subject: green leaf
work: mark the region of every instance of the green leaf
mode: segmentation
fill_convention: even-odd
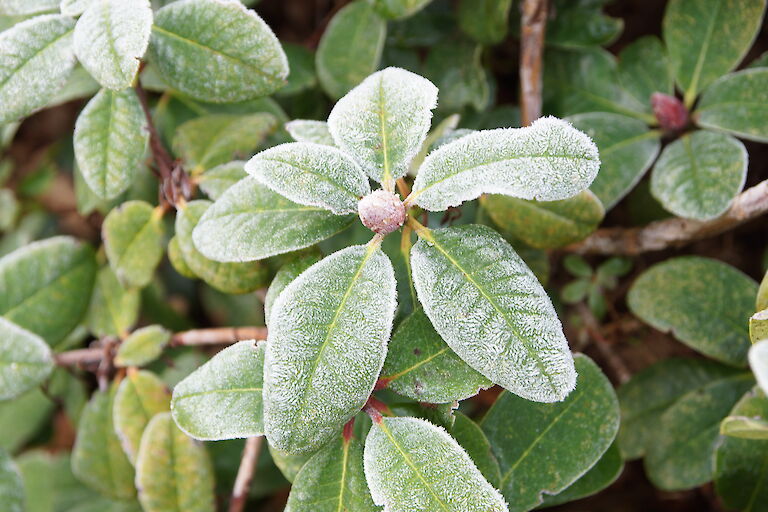
[[[489,45],[500,43],[507,36],[509,18],[512,2],[511,0],[460,0],[457,13],[459,25],[463,32],[479,43]]]
[[[768,340],[761,340],[753,345],[750,349],[748,355],[750,368],[752,369],[758,383],[766,394],[768,391]]]
[[[290,43],[283,43],[283,48],[286,54],[289,65],[290,73],[287,79],[287,84],[277,92],[277,96],[284,97],[294,96],[309,89],[314,88],[317,84],[317,79],[315,71],[315,59],[314,52],[306,47],[298,44]]]
[[[586,113],[573,116],[566,119],[593,139],[598,148],[601,162],[600,170],[590,188],[602,202],[606,210],[610,210],[632,190],[656,159],[661,146],[659,132],[649,130],[644,122],[623,115],[608,113]]]
[[[627,45],[619,55],[618,66],[618,76],[622,87],[641,105],[645,106],[647,111],[651,111],[650,99],[652,94],[656,92],[672,95],[674,90],[674,80],[666,51],[661,41],[655,36],[644,36]]]
[[[174,235],[169,242],[168,247],[168,257],[175,270],[181,275],[188,278],[193,279],[197,278],[197,276],[191,269],[185,261],[178,242],[178,238]]]
[[[484,67],[482,59],[484,49],[480,45],[459,40],[445,42],[432,48],[424,65],[424,74],[440,89],[439,109],[444,112],[454,113],[468,107],[478,111],[487,109],[491,100],[491,86],[488,74]],[[511,123],[507,122],[505,127]]]
[[[0,6],[0,15],[7,16],[15,16],[37,14],[58,9],[60,0],[4,0]]]
[[[238,2],[225,2],[217,0],[179,0],[157,11],[152,32],[150,51],[152,60],[157,66],[163,79],[172,87],[197,99],[215,102],[232,102],[270,95],[284,85],[289,70],[287,58],[272,30],[254,11],[247,9]]]
[[[3,499],[3,504],[5,512],[25,512],[25,502],[24,485],[18,469],[16,465],[7,453],[0,451],[0,495]]]
[[[551,9],[554,15],[548,21],[546,31],[546,41],[548,45],[570,48],[589,48],[600,45],[607,46],[621,34],[624,24],[622,19],[608,16],[602,13],[602,2],[563,0],[555,0]]]
[[[577,279],[572,281],[564,286],[561,291],[561,300],[567,304],[575,304],[584,301],[588,294],[592,285],[591,281],[586,279]]]
[[[621,426],[618,436],[618,444],[624,458],[630,460],[644,456],[649,446],[655,443],[659,436],[659,423],[661,415],[684,395],[700,390],[709,383],[736,375],[738,370],[703,359],[685,359],[674,358],[661,361],[636,374],[626,383],[619,387],[617,391],[621,407]]]
[[[24,21],[0,33],[0,48],[2,52],[0,62],[0,124],[5,124],[25,116],[45,106],[65,83],[75,64],[75,57],[72,44],[72,34],[74,27],[74,20],[66,16],[52,15],[43,15]],[[17,0],[17,3],[27,3],[26,0]]]
[[[204,446],[194,441],[177,428],[171,417],[171,413],[159,413],[152,418],[146,428],[142,437],[136,464],[136,485],[139,490],[139,499],[145,512],[215,512],[214,479],[212,464]]]
[[[624,463],[616,443],[613,443],[594,466],[575,482],[557,495],[543,495],[543,501],[542,506],[546,507],[553,506],[577,500],[596,494],[609,486],[618,479],[624,468]]]
[[[724,76],[716,81],[705,90],[697,106],[695,117],[699,126],[729,133],[745,139],[761,142],[768,142],[768,123],[765,118],[768,114],[768,90],[763,86],[768,79],[768,68],[757,68],[737,72]]]
[[[357,213],[358,200],[370,193],[370,186],[367,178],[363,171],[349,155],[333,147],[305,142],[297,142],[284,144],[262,151],[245,164],[245,170],[256,179],[283,197],[302,205],[319,207],[340,215]]]
[[[768,421],[764,420],[759,417],[749,417],[741,415],[731,415],[723,419],[720,425],[720,434],[741,439],[768,440]],[[768,414],[764,417],[768,418]]]
[[[336,103],[328,118],[328,127],[338,147],[355,157],[371,179],[393,188],[395,180],[405,175],[413,158],[419,151],[431,124],[432,110],[436,107],[438,90],[429,80],[401,68],[387,68],[368,77]]]
[[[320,446],[334,436],[355,413],[360,410],[370,395],[384,362],[396,304],[396,284],[391,262],[376,243],[365,246],[353,246],[335,253],[312,266],[285,288],[274,303],[270,320],[264,379],[264,419],[267,438],[276,448],[291,453],[307,452]]]
[[[475,422],[465,415],[456,411],[454,424],[449,431],[456,441],[464,448],[479,470],[492,486],[499,487],[501,480],[501,470],[497,459],[493,454],[491,445],[481,428]]]
[[[693,256],[672,258],[652,267],[636,279],[628,295],[628,304],[631,311],[642,320],[660,331],[670,331],[679,341],[708,356],[733,366],[745,366],[749,342],[747,323],[752,311],[757,285],[753,280],[735,268],[715,260]]]
[[[726,0],[718,2],[712,2],[708,0],[679,0],[668,3],[664,17],[662,29],[670,61],[675,74],[677,83],[684,92],[686,106],[692,105],[699,91],[703,90],[717,78],[733,69],[741,60],[751,46],[761,25],[766,3],[765,0],[758,0],[744,3],[739,0]]]
[[[182,158],[192,174],[198,174],[203,171],[231,161],[233,157],[244,158],[250,157],[267,136],[276,129],[277,121],[270,113],[257,113],[246,115],[222,114],[205,115],[186,122],[179,126],[173,140],[174,152]]]
[[[128,201],[113,209],[106,217],[102,226],[102,238],[104,242],[106,254],[111,267],[118,278],[124,285],[142,288],[151,282],[155,269],[163,256],[164,228],[162,221],[162,209],[153,207],[144,201]]]
[[[129,371],[127,377],[121,381],[114,398],[113,419],[115,431],[121,442],[123,449],[131,462],[135,464],[142,435],[149,421],[158,413],[169,411],[170,401],[170,394],[163,381],[149,371]]]
[[[43,339],[5,319],[0,316],[0,353],[2,357],[0,361],[0,400],[6,400],[14,398],[33,388],[47,379],[51,372],[54,364],[50,349]]]
[[[312,451],[307,454],[288,454],[275,449],[275,448],[268,444],[270,454],[275,464],[283,475],[289,482],[294,482],[299,472],[304,465],[314,454]]]
[[[594,272],[592,268],[586,260],[581,255],[575,254],[568,254],[563,260],[563,264],[566,269],[572,276],[592,279]]]
[[[193,438],[205,440],[217,440],[248,437],[262,434],[264,430],[262,407],[263,370],[265,349],[264,342],[257,343],[251,340],[240,342],[223,350],[175,386],[171,405],[174,420],[181,429]]]
[[[329,130],[328,125],[325,121],[305,120],[294,120],[285,124],[285,128],[291,136],[298,142],[310,142],[332,146],[336,145]]]
[[[130,89],[119,92],[102,89],[86,106],[80,114],[75,125],[74,140],[75,155],[82,176],[92,191],[104,199],[112,199],[128,189],[138,168],[142,166],[148,139],[148,133],[145,129],[146,121],[138,98],[134,90]]]
[[[88,315],[88,324],[91,331],[97,336],[117,336],[121,338],[125,337],[138,319],[140,304],[139,289],[123,287],[110,267],[106,266],[97,273],[96,284],[92,298]]]
[[[465,225],[432,231],[424,230],[418,232],[420,239],[411,250],[414,283],[420,300],[435,329],[452,349],[467,363],[492,381],[529,400],[548,402],[563,400],[573,389],[576,378],[572,357],[559,320],[549,298],[534,275],[512,248],[498,233],[484,226]]]
[[[231,187],[205,212],[194,232],[195,245],[206,257],[220,261],[249,261],[261,259],[307,247],[327,238],[347,227],[354,218],[350,216],[337,216],[322,208],[299,205],[277,194],[250,176]]]
[[[196,226],[201,225],[207,211],[211,210],[209,201],[197,200],[189,203],[177,212],[176,223],[176,235],[184,261],[192,272],[214,288],[225,293],[247,293],[265,285],[268,271],[264,265],[256,261],[241,263],[223,263],[206,258],[193,244],[193,230]]]
[[[409,201],[431,211],[441,211],[486,193],[504,194],[525,199],[537,199],[543,201],[561,200],[573,196],[590,185],[597,175],[600,163],[597,148],[589,138],[566,122],[552,117],[537,119],[530,127],[479,131],[442,146],[427,156],[417,175]]]
[[[244,169],[245,161],[236,160],[231,162],[219,165],[206,171],[198,177],[198,184],[200,188],[210,199],[215,200],[222,196],[225,191],[244,178],[248,176]]]
[[[671,144],[665,147],[653,170],[651,177],[651,191],[654,197],[669,211],[679,216],[697,220],[708,220],[718,217],[727,210],[744,185],[747,172],[748,154],[743,144],[730,135],[706,131],[697,131],[689,135],[685,135]]]
[[[275,275],[267,291],[264,303],[265,322],[269,325],[270,321],[272,307],[277,298],[286,287],[302,273],[315,263],[320,260],[320,255],[314,251],[309,253],[302,255],[282,266]]]
[[[491,195],[481,196],[481,203],[497,226],[504,232],[510,233],[520,240],[533,247],[544,249],[561,247],[582,240],[597,228],[604,216],[604,208],[597,196],[588,190],[584,190],[573,197],[558,201],[540,201],[520,199],[503,195]]]
[[[158,358],[169,341],[171,337],[171,333],[159,325],[151,325],[136,330],[132,333],[120,344],[114,362],[117,367],[137,366],[143,366],[153,361]]]
[[[40,449],[27,450],[14,460],[23,478],[26,507],[25,512],[69,512],[75,509],[80,502],[96,500],[99,495],[83,484],[71,473],[70,454],[66,452],[59,452],[55,455]]]
[[[76,56],[85,69],[103,86],[110,89],[121,90],[130,87],[136,78],[140,63],[148,47],[153,19],[152,10],[148,0],[99,0],[91,3],[77,22],[74,32],[74,47]]]
[[[492,383],[465,363],[443,340],[433,327],[430,321],[420,307],[400,323],[388,345],[388,353],[380,378],[387,382],[389,388],[400,394],[421,402],[436,403],[447,403],[468,398],[477,394],[480,389],[487,389]]]
[[[768,309],[755,313],[749,320],[749,335],[752,343],[756,343],[761,340],[768,338]]]
[[[364,458],[365,473],[374,502],[385,507],[388,512],[420,511],[469,512],[475,511],[492,512],[507,512],[507,507],[500,493],[490,485],[461,446],[444,430],[424,420],[415,418],[382,418],[373,425],[365,443]]]
[[[50,346],[55,346],[69,334],[81,321],[88,307],[96,273],[96,265],[92,248],[69,237],[62,236],[31,243],[0,259],[0,316],[42,337]]]
[[[330,21],[319,43],[315,58],[318,79],[325,92],[334,99],[340,98],[377,69],[380,61],[386,35],[386,23],[375,11],[372,5],[364,0],[356,0],[338,11]]]
[[[39,388],[34,388],[23,395],[13,400],[0,402],[0,432],[2,436],[0,440],[0,448],[10,452],[16,452],[38,433],[42,426],[46,424],[53,409],[54,405]]]
[[[509,502],[511,511],[526,511],[542,503],[543,494],[556,494],[569,487],[598,462],[614,440],[619,424],[618,402],[610,382],[597,365],[585,355],[575,355],[578,379],[575,391],[561,404],[540,404],[517,397],[507,392],[502,393],[480,423],[501,466],[501,490]],[[552,471],[553,464],[557,471]]]
[[[114,428],[113,417],[113,407],[117,386],[113,384],[108,391],[96,391],[84,409],[77,430],[77,434],[72,453],[72,470],[76,477],[90,487],[106,496],[118,499],[131,499],[135,494],[133,466],[125,454]]]
[[[768,473],[765,469],[768,465],[768,440],[743,439],[732,437],[726,437],[718,444],[715,454],[715,488],[724,505],[729,508],[753,512],[763,512],[768,510]],[[748,417],[757,417],[768,418],[768,400],[764,394],[758,390],[754,390],[742,397],[731,412],[731,414]]]
[[[373,0],[374,8],[384,17],[391,20],[403,19],[409,17],[425,8],[433,0]]]
[[[354,438],[346,439],[339,435],[337,440],[332,441],[314,455],[304,464],[294,480],[285,510],[285,512],[335,512],[339,511],[358,512],[375,512],[380,510],[373,502],[367,487],[363,466],[363,446],[360,441]]]
[[[755,311],[761,311],[768,308],[768,270],[763,277],[759,286],[759,287],[755,303]]]
[[[729,412],[742,395],[753,386],[754,382],[749,374],[715,381],[682,397],[661,415],[656,425],[657,434],[653,442],[648,445],[645,461],[646,475],[655,486],[663,490],[683,490],[697,487],[711,480],[714,475],[714,452],[719,436],[719,426],[721,421]]]

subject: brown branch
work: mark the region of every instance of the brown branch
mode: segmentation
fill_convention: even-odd
[[[521,122],[522,126],[527,126],[540,117],[542,109],[542,59],[547,19],[548,0],[523,0],[522,7],[520,48],[520,94]]]
[[[636,255],[641,253],[661,250],[672,247],[679,247],[698,240],[718,235],[768,212],[768,179],[740,194],[726,212],[718,218],[708,221],[699,221],[679,218],[675,218],[658,221],[641,228],[606,228],[598,230],[581,242],[568,246],[564,250],[583,254],[622,255]]]
[[[228,510],[230,512],[242,512],[246,503],[251,482],[255,472],[261,448],[263,436],[256,436],[247,438],[231,497]]]
[[[589,308],[585,304],[581,303],[575,306],[583,322],[587,332],[594,341],[594,345],[608,366],[613,372],[619,383],[626,383],[631,377],[631,373],[623,361],[612,349],[612,344],[602,333],[601,327]]]

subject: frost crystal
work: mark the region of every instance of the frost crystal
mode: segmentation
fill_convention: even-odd
[[[394,231],[401,227],[405,220],[406,214],[404,206],[399,197],[392,193],[384,190],[377,190],[362,199],[358,205],[358,212],[362,223],[368,228],[376,233],[385,235]]]
[[[75,58],[72,46],[72,31],[75,23],[71,18],[57,15],[46,15],[36,17],[18,24],[0,34],[0,124],[4,124],[29,114],[45,105],[65,83],[75,64]]]
[[[387,256],[376,246],[351,246],[323,259],[301,274],[278,296],[271,313],[265,365],[264,400],[265,432],[272,446],[290,453],[307,452],[320,446],[340,431],[345,422],[361,408],[370,394],[384,362],[396,304],[396,285],[392,266]]]
[[[338,149],[324,145],[306,142],[282,144],[266,150],[253,157],[245,166],[246,171],[267,186],[283,196],[299,204],[321,207],[339,215],[356,213],[358,200],[370,192],[369,180],[354,160]]]
[[[558,317],[549,298],[534,275],[512,248],[498,233],[484,226],[467,225],[431,231],[413,246],[411,254],[414,283],[420,300],[435,329],[455,352],[472,367],[495,383],[526,399],[546,402],[561,401],[575,386],[576,374],[572,357]]]
[[[444,429],[418,418],[383,418],[381,423],[373,425],[367,437],[364,452],[364,468],[368,485],[375,503],[385,506],[385,512],[431,512],[436,510],[456,512],[507,512],[508,508],[501,494],[489,484],[464,450]]]
[[[388,68],[371,75],[336,103],[328,118],[328,127],[337,146],[355,156],[371,178],[380,183],[391,182],[407,173],[410,162],[419,151],[429,129],[432,115],[431,111],[437,104],[437,88],[425,78],[399,68]]]
[[[597,147],[586,134],[572,127],[568,122],[552,117],[545,117],[524,128],[486,130],[467,135],[442,146],[428,155],[418,172],[410,200],[429,211],[440,211],[478,197],[484,193],[503,194],[526,199],[550,201],[568,198],[588,187],[597,175],[600,164]]]
[[[115,90],[119,90],[130,87],[138,71],[140,60],[144,55],[148,47],[153,18],[151,7],[148,0],[100,0],[90,4],[76,24],[74,35],[74,49],[79,60],[87,71],[103,86]]]
[[[294,120],[283,125],[289,134],[298,142],[310,142],[332,146],[336,146],[330,133],[327,123],[323,121],[309,120]]]

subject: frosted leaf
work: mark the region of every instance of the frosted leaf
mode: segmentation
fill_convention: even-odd
[[[318,252],[310,252],[310,253],[300,256],[282,266],[275,275],[267,291],[264,303],[264,313],[266,324],[270,324],[271,311],[275,301],[282,291],[295,279],[303,272],[319,260],[321,256]]]
[[[112,413],[115,431],[122,444],[123,449],[131,462],[135,463],[142,435],[147,424],[155,414],[168,411],[170,402],[170,394],[165,384],[159,377],[148,371],[129,371],[127,376],[120,382],[115,395]]]
[[[221,351],[174,387],[171,406],[174,420],[179,427],[189,435],[197,439],[208,440],[218,440],[249,437],[263,434],[262,392],[265,343],[251,340],[239,342]]]
[[[136,172],[142,164],[148,140],[148,133],[145,128],[146,123],[141,106],[134,90],[130,89],[119,92],[103,89],[88,102],[76,121],[73,141],[75,154],[80,171],[89,188],[102,199],[111,199],[119,195],[129,187]]]
[[[354,160],[338,149],[324,145],[306,142],[297,142],[279,145],[261,152],[252,158],[245,166],[246,172],[279,194],[299,204],[324,208],[338,215],[356,213],[359,199],[371,192],[368,179]]]
[[[136,464],[136,487],[139,491],[139,499],[144,512],[216,512],[214,489],[215,483],[212,463],[204,445],[194,441],[177,428],[172,419],[170,413],[159,413],[152,418],[146,428],[142,437]]]
[[[412,247],[411,256],[414,283],[420,300],[435,329],[452,349],[469,365],[495,383],[528,400],[551,402],[563,400],[575,387],[576,375],[573,359],[553,305],[535,276],[505,239],[490,228],[478,225],[466,225],[444,229],[419,232],[420,240]]]
[[[240,3],[229,0],[179,0],[156,11],[150,46],[152,58],[164,80],[172,87],[195,98],[213,102],[235,102],[268,95],[283,86],[289,70],[286,56],[279,42],[270,28],[254,11],[248,9]]]
[[[218,261],[248,261],[257,260],[307,247],[327,238],[347,227],[353,221],[351,216],[337,216],[323,208],[299,205],[274,192],[254,178],[248,177],[228,189],[204,214],[194,231],[194,244],[203,255]]]
[[[284,127],[296,142],[310,142],[332,146],[336,146],[330,132],[327,123],[323,121],[309,120],[294,120],[285,124]]]
[[[22,328],[0,316],[0,353],[2,357],[0,361],[0,400],[12,399],[33,388],[45,380],[50,374],[53,368],[53,360],[50,349],[43,339],[33,333]]]
[[[339,435],[336,440],[329,443],[309,459],[302,467],[293,481],[285,512],[376,512],[380,510],[373,502],[366,483],[363,466],[363,447],[360,441],[354,438],[346,439]]]
[[[114,362],[117,367],[136,366],[143,366],[155,360],[161,355],[163,350],[170,340],[171,333],[159,325],[149,325],[136,330],[129,335],[119,346]]]
[[[750,366],[755,376],[758,383],[765,393],[768,394],[768,339],[756,342],[750,349],[748,356]]]
[[[60,7],[61,13],[65,15],[74,17],[80,15],[92,4],[97,0],[61,0]]]
[[[18,467],[7,452],[4,450],[0,452],[0,494],[3,498],[3,502],[6,512],[23,512],[26,510],[25,503],[25,485]]]
[[[198,186],[210,199],[215,200],[222,196],[225,191],[247,176],[247,174],[244,169],[245,162],[240,160],[236,160],[231,162],[219,165],[203,173],[198,179]]]
[[[126,288],[120,283],[110,266],[104,266],[98,271],[96,285],[92,295],[87,318],[87,323],[91,332],[97,336],[111,336],[126,337],[128,332],[138,319],[140,304],[140,296],[138,288]]]
[[[98,0],[90,4],[77,22],[74,33],[74,47],[76,56],[88,72],[104,87],[115,90],[120,90],[130,87],[136,77],[140,62],[147,49],[151,32],[153,17],[149,0]]]
[[[508,508],[501,494],[488,483],[464,449],[443,429],[424,420],[415,418],[383,418],[380,423],[374,423],[366,439],[364,453],[364,466],[367,482],[375,503],[385,506],[385,512],[431,512],[435,511],[454,512],[507,512]]]
[[[272,309],[265,362],[264,403],[265,430],[270,443],[278,449],[292,453],[308,452],[327,442],[364,405],[372,390],[384,362],[396,304],[396,285],[391,262],[377,245],[348,247],[327,257],[306,270],[279,295]]]
[[[0,124],[12,122],[45,106],[64,85],[75,64],[75,58],[72,42],[72,36],[74,21],[69,17],[57,15],[46,15],[33,18],[17,24],[11,28],[0,33]]]
[[[410,201],[430,211],[441,211],[486,193],[503,194],[521,198],[550,201],[568,198],[587,188],[596,177],[600,163],[597,148],[588,136],[572,127],[568,122],[552,117],[537,119],[530,127],[486,130],[467,135],[442,146],[427,156],[416,177]]]
[[[7,16],[15,16],[36,14],[56,10],[59,6],[59,0],[3,0],[0,3],[0,15]]]
[[[337,146],[355,157],[372,179],[380,183],[392,183],[407,172],[411,161],[419,151],[431,124],[432,110],[436,107],[438,90],[428,79],[399,68],[388,68],[371,75],[337,102],[328,117],[328,127]]]

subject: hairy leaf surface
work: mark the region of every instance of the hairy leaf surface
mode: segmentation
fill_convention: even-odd
[[[285,128],[291,136],[298,142],[310,142],[318,144],[322,144],[332,146],[336,146],[326,122],[313,120],[294,120],[285,124]]]
[[[486,193],[503,194],[521,198],[548,201],[568,198],[587,188],[596,177],[600,164],[597,147],[585,134],[575,129],[565,121],[547,116],[536,121],[528,128],[487,130],[474,133],[442,146],[427,156],[416,178],[410,201],[431,211],[441,211]]]
[[[150,325],[136,330],[129,335],[120,345],[114,360],[115,365],[119,367],[134,366],[143,366],[153,361],[158,358],[169,341],[171,337],[171,333],[159,325]]]
[[[210,169],[198,177],[198,184],[200,188],[211,200],[215,200],[222,196],[225,191],[244,178],[248,176],[244,169],[245,161],[236,160],[231,162],[219,165]]]
[[[161,210],[143,201],[128,201],[115,208],[107,215],[102,226],[102,236],[108,261],[119,280],[126,286],[144,287],[150,283],[155,270],[163,255],[164,229]]]
[[[411,252],[414,282],[420,300],[435,329],[455,352],[472,367],[495,383],[527,399],[548,402],[563,400],[574,387],[576,378],[572,357],[559,320],[549,298],[534,275],[508,243],[492,229],[477,224],[420,232],[421,240],[414,245]]]
[[[171,405],[174,420],[181,429],[193,438],[205,440],[216,440],[248,437],[263,434],[264,428],[263,424],[262,397],[265,344],[251,340],[240,342],[223,350],[175,386]]]
[[[275,301],[282,291],[295,279],[303,272],[315,263],[320,260],[321,256],[315,252],[302,255],[284,265],[278,270],[269,287],[264,302],[264,306],[265,320],[268,326],[270,323],[271,311]]]
[[[112,414],[115,431],[129,460],[135,464],[142,435],[149,421],[157,414],[169,410],[170,402],[170,394],[164,382],[150,371],[129,371],[127,377],[120,382],[115,396]]]
[[[387,257],[375,243],[365,246],[353,246],[330,255],[305,271],[282,291],[272,309],[265,363],[264,394],[264,418],[267,437],[276,448],[289,452],[307,452],[329,440],[363,406],[371,392],[384,362],[396,304],[396,285],[392,265]]]
[[[742,138],[759,142],[768,142],[768,88],[764,87],[768,80],[768,68],[757,68],[726,75],[715,82],[705,90],[697,106],[696,112],[699,126],[727,132]]]
[[[0,15],[9,16],[18,16],[36,14],[56,10],[59,6],[59,0],[4,0],[0,6]]]
[[[432,110],[436,107],[438,90],[428,79],[399,68],[388,68],[371,75],[336,103],[328,118],[328,127],[337,146],[356,158],[371,179],[392,187],[394,180],[406,174],[411,161],[419,151],[431,124]]]
[[[450,433],[455,440],[464,448],[477,467],[490,484],[499,488],[501,480],[501,471],[498,461],[492,451],[492,448],[489,441],[480,427],[471,419],[460,412],[455,412],[455,418],[453,426],[450,429]]]
[[[350,216],[337,216],[322,208],[299,205],[274,192],[250,176],[231,187],[205,212],[194,232],[195,245],[206,257],[219,261],[249,261],[261,259],[307,247],[327,238],[347,227],[354,218]]]
[[[6,400],[14,398],[33,388],[45,380],[50,374],[53,368],[53,360],[50,349],[43,339],[31,332],[18,326],[0,316],[0,354],[2,354],[0,361],[0,400]]]
[[[96,0],[61,0],[60,5],[60,9],[62,14],[69,16],[75,17],[80,15]],[[54,2],[57,0],[41,0],[46,1]]]

